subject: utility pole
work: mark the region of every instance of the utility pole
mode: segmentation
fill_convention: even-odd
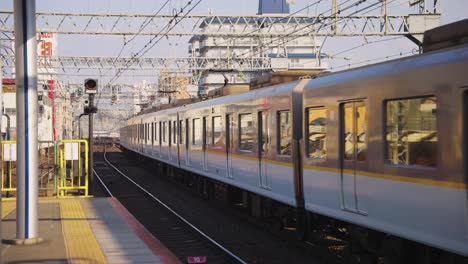
[[[38,233],[38,169],[37,110],[38,105],[37,101],[37,72],[36,63],[37,59],[36,24],[36,14],[35,1],[30,1],[14,0],[14,7],[16,76],[17,132],[17,196],[16,239],[13,244],[31,244],[38,243],[42,241]]]
[[[98,83],[96,79],[86,79],[84,84],[86,93],[89,94],[89,107],[85,107],[84,111],[89,117],[89,130],[88,137],[89,135],[88,141],[89,149],[88,158],[89,156],[88,166],[89,188],[88,192],[91,196],[93,194],[94,184],[93,160],[93,147],[94,143],[93,134],[93,114],[97,112],[97,108],[94,105],[94,96],[97,92],[97,83]]]
[[[89,168],[88,166],[89,171],[88,174],[90,178],[89,184],[89,188],[88,193],[93,196],[94,181],[93,162],[94,154],[93,145],[94,147],[93,130],[93,114],[91,111],[88,116],[89,118],[89,133],[88,131],[89,139],[88,138],[89,146]],[[89,104],[91,110],[94,106],[94,94],[89,94]]]

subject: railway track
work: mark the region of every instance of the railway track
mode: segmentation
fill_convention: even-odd
[[[141,164],[131,164],[136,161],[128,161],[121,152],[111,153],[109,158],[105,153],[96,154],[95,172],[108,194],[114,196],[154,235],[183,261],[189,256],[205,256],[208,263],[318,263],[316,259],[311,256],[305,251],[280,238],[259,229],[254,225],[238,217],[233,213],[208,203],[200,197],[179,188],[170,182],[164,180],[153,172],[145,170]]]
[[[128,181],[132,187],[117,186],[109,186],[108,175],[101,177],[99,173],[94,170],[95,175],[106,191],[111,197],[116,197],[126,205],[136,205],[146,212],[151,214],[151,231],[178,257],[183,261],[190,257],[204,257],[209,260],[209,263],[248,263],[246,262],[199,229],[188,220],[181,216],[177,212],[155,196],[152,192],[143,187],[121,171],[109,161],[104,152],[103,157],[106,165],[113,169],[119,175]]]

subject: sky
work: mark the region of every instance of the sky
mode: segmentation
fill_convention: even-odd
[[[394,39],[396,37],[372,37],[368,38],[358,37],[330,37],[325,39],[322,52],[331,55],[336,55],[334,59],[328,61],[333,70],[349,68],[348,64],[355,65],[359,62],[413,51],[417,47],[410,41],[403,37]],[[69,0],[36,0],[36,11],[45,11],[95,13],[138,13],[153,14],[158,10],[165,0],[86,0],[75,1]],[[59,35],[58,52],[59,56],[106,56],[113,57],[118,55],[123,43],[122,37],[113,36]],[[202,0],[200,4],[194,9],[193,14],[205,14],[209,12],[221,15],[240,15],[257,14],[258,1],[246,0]],[[162,41],[145,55],[149,57],[164,56],[187,56],[187,38],[175,37]],[[468,0],[439,0],[442,13],[441,23],[445,24],[466,18],[468,18]],[[321,3],[299,14],[314,14],[323,12],[331,7],[331,0],[295,0],[291,7],[292,13],[315,1],[319,1]],[[396,15],[400,14],[417,13],[416,9],[408,7],[408,0],[392,0],[390,13]],[[144,45],[148,41],[148,37],[139,37],[124,49],[123,56],[129,56]],[[169,13],[185,4],[188,0],[173,0],[161,13]],[[0,0],[0,10],[12,10],[13,0]],[[371,3],[379,0],[367,0]],[[372,44],[359,46],[367,42]],[[384,39],[393,39],[387,41],[380,41]],[[345,0],[339,0],[339,2],[345,2]],[[429,3],[433,0],[425,0]],[[378,43],[371,43],[378,40]]]

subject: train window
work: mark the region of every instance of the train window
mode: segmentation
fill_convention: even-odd
[[[366,107],[363,101],[356,101],[342,104],[341,108],[343,127],[343,136],[342,140],[343,152],[343,156],[344,160],[356,160],[361,162],[366,161],[367,157],[367,138],[366,140],[367,133],[366,128],[367,124],[366,119]]]
[[[278,149],[278,154],[283,155],[291,155],[292,150],[291,152],[292,125],[290,111],[279,111],[277,116],[278,120],[278,145],[277,143]]]
[[[313,158],[321,159],[325,159],[327,155],[326,140],[327,129],[326,124],[327,124],[326,113],[326,108],[309,108],[306,113],[308,125],[306,126],[308,138],[307,149],[308,157]]]
[[[202,145],[203,143],[203,148],[205,151],[207,143],[208,142],[207,137],[208,139],[209,135],[207,135],[207,117],[203,117],[202,130],[202,134],[203,140]]]
[[[154,123],[151,123],[151,145],[154,145],[154,129],[155,131],[154,127]]]
[[[179,144],[183,144],[184,140],[184,131],[183,120],[180,120],[179,123]]]
[[[202,143],[202,135],[201,126],[201,122],[200,118],[197,118],[192,120],[193,123],[192,128],[192,144],[195,145],[201,145]]]
[[[190,123],[188,117],[185,121],[185,144],[187,149],[189,148],[190,138]]]
[[[216,116],[212,117],[212,146],[217,147],[222,147],[224,142],[222,136],[222,125],[223,127],[221,116]]]
[[[159,136],[158,137],[160,146],[162,143],[162,133],[163,135],[162,130],[162,123],[160,120],[158,127],[158,132]]]
[[[396,165],[435,167],[437,156],[437,102],[436,97],[424,97],[420,98],[392,100],[386,102],[386,159],[388,163]]]
[[[169,148],[171,145],[173,136],[172,135],[172,131],[175,129],[172,127],[172,123],[171,121],[167,121],[168,126],[167,126],[169,130],[168,129],[167,133],[169,136],[168,135]]]
[[[162,142],[164,142],[165,144],[166,140],[166,122],[163,122],[162,133]]]
[[[239,132],[240,136],[239,147],[240,150],[249,151],[253,151],[253,146],[254,146],[253,142],[254,138],[253,139],[254,134],[253,121],[252,114],[240,114],[239,117],[239,124],[240,122]]]
[[[159,135],[158,131],[159,133],[158,126],[158,122],[154,122],[154,129],[155,127],[154,134],[155,142],[158,143],[159,141]]]
[[[173,121],[173,143],[176,144],[177,144],[177,121]]]

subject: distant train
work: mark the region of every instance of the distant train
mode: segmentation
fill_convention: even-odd
[[[109,147],[115,146],[120,144],[120,139],[115,137],[105,136],[99,136],[95,138],[95,144],[98,145]]]
[[[298,81],[133,117],[120,132],[122,147],[139,154],[273,200],[297,209],[298,217],[309,219],[306,225],[314,225],[311,215],[320,215],[367,228],[368,232],[380,234],[381,246],[394,237],[407,239],[468,257],[468,194],[467,189],[468,115],[468,45],[460,45],[397,60]],[[367,236],[369,250],[379,250]]]

